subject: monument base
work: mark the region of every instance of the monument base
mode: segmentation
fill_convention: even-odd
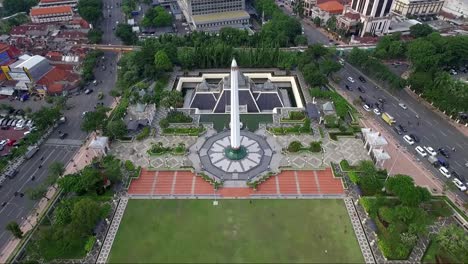
[[[234,149],[229,146],[230,147],[225,148],[224,154],[225,152],[225,157],[231,160],[240,160],[246,157],[247,155],[247,150],[245,147],[241,146],[237,149]]]

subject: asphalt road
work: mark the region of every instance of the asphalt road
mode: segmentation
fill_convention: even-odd
[[[358,78],[361,74],[352,66],[346,63],[345,67],[337,74],[341,77],[340,88],[357,100],[361,95],[369,102],[373,104],[377,102],[379,98],[383,98],[386,102],[384,105],[384,112],[387,112],[396,119],[396,124],[400,124],[407,128],[408,132],[402,134],[408,134],[412,133],[420,138],[420,142],[411,146],[403,140],[403,135],[399,135],[378,116],[371,112],[367,115],[377,120],[397,138],[402,146],[410,151],[414,155],[416,159],[420,160],[422,165],[431,171],[441,180],[446,181],[447,179],[427,161],[427,157],[423,158],[413,149],[417,146],[430,146],[436,150],[440,147],[442,147],[449,151],[450,157],[447,161],[449,162],[449,170],[454,171],[463,176],[468,180],[468,169],[464,165],[468,160],[468,140],[463,134],[438,115],[420,103],[404,91],[398,91],[391,94],[386,90],[381,88],[376,88],[377,84],[364,75],[367,82],[363,84]],[[468,197],[464,194],[458,191],[458,195],[467,201]],[[399,102],[407,105],[408,109],[404,109],[399,106]],[[345,90],[345,84],[349,85],[354,91]],[[362,87],[365,91],[364,93],[358,91],[358,86]],[[346,79],[350,77],[354,78],[355,82],[353,83]],[[415,118],[417,114],[420,118]],[[450,149],[455,148],[455,152]]]
[[[113,28],[117,28],[117,22],[122,23],[126,22],[123,14],[120,7],[115,3],[121,3],[121,0],[103,0],[103,20],[101,24],[101,30],[103,30],[103,36],[102,43],[109,44],[114,44],[118,45],[122,44],[119,38],[115,36]]]
[[[105,60],[100,60],[99,65],[95,71],[95,77],[99,83],[96,87],[92,84],[87,87],[93,89],[93,93],[87,95],[83,93],[77,95],[73,93],[66,103],[72,108],[63,112],[67,119],[66,123],[58,126],[49,138],[50,141],[41,145],[39,151],[29,160],[20,166],[19,172],[15,178],[4,182],[0,192],[0,204],[6,202],[6,206],[0,207],[0,251],[12,235],[5,228],[6,224],[11,221],[15,221],[21,223],[25,217],[29,215],[37,202],[28,199],[26,195],[24,197],[14,196],[14,192],[25,193],[27,189],[36,187],[43,183],[47,177],[49,165],[54,162],[60,162],[66,165],[74,155],[78,149],[79,144],[86,138],[87,134],[80,129],[82,120],[82,113],[86,111],[93,111],[98,102],[97,95],[100,91],[104,93],[103,103],[108,106],[115,100],[109,95],[109,91],[114,87],[116,80],[116,72],[117,54],[109,52],[104,53]],[[101,28],[104,32],[103,37],[103,43],[108,44],[121,44],[120,40],[114,36],[112,28],[115,24],[116,19],[123,23],[123,16],[120,11],[120,7],[116,7],[116,0],[104,0],[104,14],[108,16],[108,12],[111,12],[112,18],[105,18]],[[45,101],[28,101],[24,102],[3,100],[2,103],[9,104],[17,108],[25,108],[29,106],[34,110],[47,105]],[[59,134],[58,130],[68,134],[67,138],[56,143]],[[113,8],[107,11],[107,5],[113,4]],[[106,65],[106,71],[102,70],[102,65]],[[32,176],[36,177],[34,181],[30,180]],[[38,167],[42,164],[42,168]]]

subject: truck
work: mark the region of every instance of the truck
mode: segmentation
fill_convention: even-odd
[[[381,116],[384,121],[391,126],[396,122],[394,118],[386,112],[383,112]]]
[[[31,146],[27,148],[29,149],[28,150],[26,154],[25,155],[25,159],[29,159],[34,156],[34,154],[40,149],[36,146]]]
[[[429,156],[428,159],[429,163],[435,167],[439,167],[440,165],[438,161],[437,157],[433,156]]]

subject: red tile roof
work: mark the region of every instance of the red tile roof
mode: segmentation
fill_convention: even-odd
[[[325,11],[331,14],[341,14],[343,11],[343,5],[337,1],[333,0],[332,1],[328,1],[317,5],[320,9]]]
[[[79,75],[71,71],[74,67],[72,65],[58,64],[37,82],[37,84],[47,87],[47,92],[52,94],[61,92],[64,90],[71,89],[77,85],[80,78]]]
[[[27,31],[37,30],[35,31],[46,31],[47,29],[47,25],[43,24],[36,24],[32,23],[30,24],[26,24],[13,27],[10,32],[10,35],[24,35],[28,32]]]
[[[347,12],[349,13],[345,13],[344,16],[351,19],[356,20],[360,19],[360,15],[359,13],[355,13]]]
[[[54,68],[45,74],[37,83],[37,84],[41,85],[45,85],[48,87],[52,84],[56,82],[64,80],[66,77],[66,71],[58,68],[59,67],[54,67]]]
[[[49,60],[56,61],[61,61],[63,55],[62,54],[62,53],[55,51],[51,51],[47,52],[46,56]]]
[[[77,31],[60,31],[60,33],[55,37],[59,38],[74,39],[87,39],[87,34],[83,32]]]
[[[39,2],[44,3],[51,3],[58,2],[62,2],[65,0],[42,0]]]
[[[31,9],[30,14],[32,16],[39,16],[55,14],[68,13],[72,13],[72,7],[68,5],[64,6],[48,7],[43,7],[35,8]]]

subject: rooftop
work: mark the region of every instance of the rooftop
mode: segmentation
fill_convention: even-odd
[[[42,0],[39,2],[44,3],[48,3],[63,2],[78,2],[78,0]]]
[[[343,6],[340,2],[333,0],[332,1],[328,1],[317,5],[320,9],[332,14],[341,14],[343,11]]]
[[[194,19],[195,24],[222,21],[232,20],[235,19],[250,18],[249,14],[245,11],[244,10],[240,10],[238,11],[234,11],[215,13],[208,14],[202,15],[197,15],[193,16],[193,21]]]
[[[68,5],[64,6],[46,7],[32,8],[30,12],[30,16],[38,16],[55,14],[66,13],[72,13],[72,7]]]

